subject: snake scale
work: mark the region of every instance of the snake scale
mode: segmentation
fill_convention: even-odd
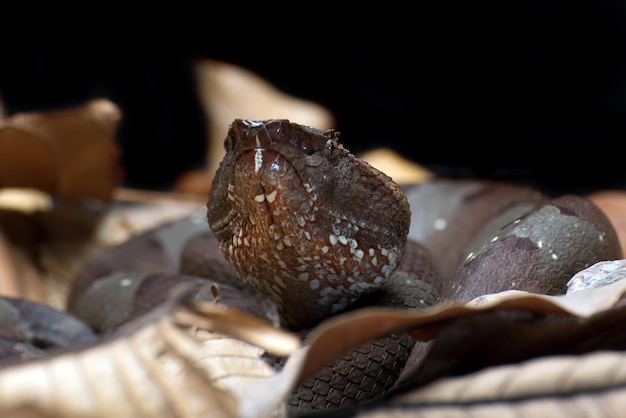
[[[463,203],[487,201],[492,209],[477,207],[483,214],[483,222],[473,221],[489,239],[488,244],[477,246],[467,259],[447,260],[451,265],[436,262],[424,245],[407,239],[411,222],[411,206],[404,191],[388,176],[352,154],[340,144],[338,133],[332,130],[324,132],[284,120],[255,121],[238,119],[231,124],[224,145],[226,154],[215,175],[207,206],[208,222],[222,250],[243,282],[269,296],[277,304],[282,325],[293,330],[305,329],[364,300],[368,303],[418,309],[441,300],[464,300],[511,287],[550,294],[563,293],[566,280],[576,271],[600,259],[620,256],[619,245],[611,225],[594,206],[574,195],[551,200],[531,189],[517,187],[501,190],[499,201],[489,202],[489,188],[465,196]],[[414,342],[403,335],[395,335],[356,350],[323,371],[289,401],[292,405],[304,409],[315,409],[366,401],[380,396],[396,382],[395,368],[402,369]],[[572,217],[589,228],[589,245],[574,245],[570,233],[583,240],[580,230],[571,230]],[[565,245],[574,246],[574,251],[563,250],[562,235],[539,229],[532,224],[551,222],[570,238]],[[543,266],[519,277],[517,285],[509,281],[523,264]],[[501,264],[502,247],[510,254],[523,254],[518,260],[510,256],[506,267]],[[355,369],[358,357],[363,364],[373,365],[370,372]],[[384,360],[392,373],[380,373]],[[349,361],[346,374],[336,373]],[[475,277],[492,276],[490,283]],[[477,229],[471,237],[483,240]],[[438,217],[431,223],[442,229]],[[450,265],[460,267],[447,274]],[[453,247],[449,242],[443,252]],[[420,210],[417,202],[412,210]],[[456,223],[464,223],[462,215]]]
[[[405,194],[391,178],[348,152],[338,140],[338,133],[332,130],[323,132],[284,120],[255,121],[234,120],[224,143],[226,154],[215,175],[207,206],[208,222],[224,253],[243,282],[267,294],[278,307],[282,325],[296,331],[310,328],[330,316],[344,311],[366,296],[376,294],[375,300],[378,305],[418,308],[434,303],[435,276],[426,252],[420,246],[411,246],[411,256],[404,259],[420,265],[418,269],[400,265],[404,254],[410,222],[410,207]],[[314,379],[302,388],[291,403],[298,408],[318,408],[370,400],[391,387],[408,356],[413,343],[407,335],[392,335],[387,338],[364,346],[332,366],[333,370],[324,380]],[[358,358],[368,367],[354,368]]]
[[[306,336],[307,330],[332,315],[365,306],[378,305],[417,310],[441,301],[462,300],[511,288],[553,294],[564,293],[567,280],[578,271],[600,260],[617,259],[622,255],[615,231],[600,210],[582,197],[568,195],[553,199],[527,187],[488,182],[436,179],[418,186],[402,187],[385,174],[350,153],[340,142],[338,131],[322,131],[282,119],[258,121],[238,119],[231,124],[224,144],[226,153],[216,173],[208,199],[206,217],[210,230],[202,231],[180,244],[182,256],[179,266],[162,262],[163,248],[174,245],[159,238],[159,231],[150,231],[123,244],[87,264],[77,278],[69,300],[68,310],[100,332],[141,314],[164,299],[163,288],[184,280],[192,283],[202,292],[207,279],[223,280],[226,300],[257,316],[267,315],[284,327]],[[409,364],[416,361],[415,341],[405,334],[397,334],[361,346],[344,355],[294,391],[287,403],[297,412],[358,404],[381,397],[411,372]],[[105,316],[94,301],[103,300],[104,285],[97,289],[99,279],[136,268],[139,263],[144,279],[128,297],[127,309]]]

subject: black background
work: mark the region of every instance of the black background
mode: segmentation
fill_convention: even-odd
[[[50,23],[42,30],[0,28],[0,94],[8,113],[72,106],[94,97],[108,97],[120,105],[125,115],[118,134],[127,186],[164,189],[184,170],[203,165],[206,146],[206,128],[193,79],[193,60],[209,57],[241,65],[258,73],[287,93],[316,101],[333,111],[345,146],[355,153],[381,145],[393,147],[407,157],[445,176],[495,178],[531,184],[555,195],[569,192],[582,193],[601,188],[624,188],[626,169],[622,152],[626,123],[626,2],[616,0],[586,1],[528,1],[418,3],[401,7],[386,3],[340,12],[311,4],[298,11],[267,8],[264,13],[242,9],[156,22],[140,27],[135,23],[111,21],[97,24],[67,25]]]

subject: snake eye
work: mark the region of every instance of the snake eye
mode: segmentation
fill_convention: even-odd
[[[336,156],[337,152],[336,152],[341,146],[339,139],[340,133],[334,129],[329,129],[324,132],[324,136],[329,137],[325,144],[324,151],[327,157],[332,157]]]
[[[340,145],[335,138],[331,138],[326,141],[326,143],[324,149],[325,153],[327,157],[334,157],[336,154],[337,149],[341,146]]]
[[[230,136],[226,136],[226,137],[223,144],[225,151],[228,152],[232,150],[233,146],[233,144],[232,140]]]

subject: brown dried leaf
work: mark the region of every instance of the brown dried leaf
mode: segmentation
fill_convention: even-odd
[[[621,388],[626,377],[623,353],[599,358],[599,368],[593,368],[594,354],[540,357],[541,365],[533,366],[534,359],[513,365],[487,368],[464,377],[440,379],[426,386],[419,385],[407,393],[394,396],[372,404],[320,414],[329,417],[338,416],[371,417],[388,416],[477,416],[571,416],[571,408],[580,408],[590,414],[607,413],[599,416],[619,416],[606,412],[623,410],[625,403],[610,393],[616,389],[623,396]],[[376,338],[391,331],[404,330],[422,337],[434,337],[451,326],[484,314],[489,321],[489,315],[514,309],[538,313],[561,313],[576,318],[596,317],[593,321],[583,322],[581,326],[551,326],[570,340],[561,344],[557,336],[552,336],[546,347],[539,347],[537,355],[551,355],[551,349],[558,354],[559,344],[568,346],[567,353],[585,353],[604,347],[623,346],[623,338],[614,335],[625,309],[611,309],[626,290],[626,279],[602,287],[580,291],[575,295],[553,296],[536,295],[523,292],[508,292],[481,299],[483,303],[472,303],[465,305],[441,305],[419,312],[403,312],[372,308],[345,314],[325,322],[315,329],[307,346],[292,355],[286,367],[278,376],[296,372],[298,385],[346,349],[372,338]],[[601,402],[591,402],[597,389],[604,390],[598,398],[607,401],[607,408],[600,407]],[[593,328],[601,331],[598,342],[593,337]],[[449,351],[456,352],[453,342],[446,345]],[[425,378],[424,384],[437,377]],[[619,372],[612,372],[612,368],[620,368]],[[575,385],[570,379],[575,374]],[[490,353],[484,353],[486,359]]]
[[[622,325],[626,319],[626,309],[622,306],[600,312],[589,318],[542,316],[533,315],[519,310],[513,311],[508,310],[483,312],[459,318],[441,330],[417,369],[405,377],[400,389],[415,389],[442,377],[464,375],[497,365],[521,363],[533,358],[561,355],[579,355],[600,350],[626,350],[626,334],[622,332]]]
[[[340,315],[324,322],[312,331],[308,344],[309,352],[303,363],[298,380],[300,384],[345,351],[361,343],[397,332],[405,331],[418,340],[427,341],[435,337],[444,326],[451,321],[474,313],[508,309],[518,309],[530,312],[543,313],[556,313],[587,317],[613,306],[626,291],[626,280],[621,280],[612,284],[598,288],[578,292],[570,295],[550,296],[516,291],[484,296],[467,304],[442,304],[417,312],[380,308],[368,308]]]
[[[91,100],[79,107],[61,111],[24,113],[16,115],[0,122],[0,188],[33,188],[57,197],[69,199],[94,199],[111,202],[112,194],[120,179],[120,173],[118,165],[118,150],[114,140],[114,135],[121,118],[121,112],[116,105],[105,99]]]
[[[467,307],[478,307],[486,309],[493,307],[509,309],[522,309],[545,313],[566,313],[582,317],[588,317],[598,312],[611,307],[621,298],[626,290],[626,280],[618,280],[611,284],[563,295],[552,296],[537,294],[514,290],[501,292],[496,294],[481,296],[467,303]],[[584,271],[595,268],[594,265]]]

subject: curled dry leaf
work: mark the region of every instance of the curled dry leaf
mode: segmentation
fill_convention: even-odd
[[[301,367],[297,381],[301,383],[346,350],[364,342],[396,332],[405,331],[420,341],[427,341],[435,338],[438,332],[449,322],[464,316],[493,310],[516,309],[544,314],[555,313],[586,317],[614,306],[626,290],[626,280],[621,280],[610,285],[580,292],[571,295],[551,296],[514,291],[485,296],[466,304],[454,303],[437,305],[417,312],[380,308],[368,308],[344,314],[325,321],[313,330],[308,341],[309,352]]]
[[[417,369],[405,378],[396,391],[414,390],[443,377],[465,375],[490,367],[506,364],[518,364],[533,358],[561,355],[580,355],[599,350],[626,350],[626,335],[622,331],[622,325],[626,318],[626,310],[623,305],[597,313],[586,319],[569,316],[539,315],[519,310],[502,310],[481,312],[459,318],[441,330]]]
[[[575,295],[553,296],[536,295],[518,292],[493,295],[481,304],[439,306],[417,313],[386,312],[373,308],[345,315],[324,323],[316,329],[308,348],[307,356],[302,358],[298,373],[300,381],[331,357],[333,349],[338,352],[349,347],[342,345],[341,334],[352,344],[358,344],[361,338],[377,337],[377,331],[401,328],[423,337],[428,333],[439,336],[452,325],[486,314],[519,310],[516,312],[557,313],[571,315],[572,321],[561,324],[553,323],[543,327],[543,331],[560,333],[540,341],[532,340],[527,351],[532,351],[537,359],[524,360],[513,365],[490,367],[459,377],[441,378],[429,384],[406,387],[375,403],[316,414],[315,417],[452,416],[466,417],[473,416],[549,416],[560,417],[571,416],[572,408],[580,408],[584,416],[618,416],[625,406],[623,385],[626,380],[623,351],[607,352],[601,350],[620,350],[624,345],[624,338],[620,336],[619,327],[625,312],[623,308],[612,309],[626,290],[626,279],[603,287],[581,291]],[[446,353],[455,356],[459,350],[451,348],[448,340]],[[529,327],[535,337],[541,337],[541,330]],[[483,345],[484,358],[489,358],[488,348]],[[496,351],[507,345],[506,341],[501,341]],[[591,319],[587,321],[576,321],[578,316]],[[374,323],[381,326],[376,330],[372,327]],[[361,320],[371,325],[365,327]],[[557,336],[562,334],[564,342]]]
[[[467,307],[480,307],[485,308],[496,307],[502,309],[521,309],[539,312],[567,313],[581,317],[588,317],[598,312],[613,307],[619,300],[626,289],[626,280],[617,280],[611,284],[564,295],[551,296],[520,291],[506,291],[491,295],[481,296],[467,303]],[[578,273],[579,274],[591,268],[598,268],[593,266]]]
[[[217,305],[199,302],[189,307],[183,307],[177,311],[176,318],[178,322],[185,323],[235,337],[263,348],[274,354],[285,356],[290,354],[300,347],[300,341],[298,337],[270,325],[268,321],[250,316],[236,309],[230,309],[226,310]]]
[[[572,277],[567,284],[567,294],[574,293],[583,290],[607,285],[613,283],[626,277],[626,259],[612,260],[601,261],[579,272]]]
[[[583,417],[621,417],[626,409],[626,354],[622,352],[606,352],[602,351],[579,356],[563,356],[535,359],[520,364],[490,368],[467,376],[443,379],[419,390],[396,397],[386,402],[347,411],[316,415],[317,418],[343,417],[362,418],[403,417],[438,418],[442,416],[456,418],[485,417],[511,418],[528,417],[556,418]]]
[[[300,345],[294,336],[276,329],[269,323],[246,318],[236,311],[215,307],[187,305],[188,294],[181,290],[182,294],[143,317],[122,327],[115,333],[98,344],[75,349],[52,356],[45,361],[34,361],[4,368],[0,374],[0,415],[4,417],[17,417],[35,411],[43,411],[51,417],[198,417],[282,416],[281,396],[265,397],[265,406],[256,401],[246,406],[243,394],[250,381],[275,376],[275,371],[262,357],[264,349],[234,337],[212,332],[199,341],[197,327],[209,321],[218,328],[224,327],[234,334],[250,338],[263,345],[266,340],[255,338],[255,334],[272,335],[270,346],[286,354]],[[234,324],[239,321],[243,323],[243,332]],[[290,386],[284,387],[285,396]]]
[[[161,305],[151,313],[127,324],[99,344],[50,357],[47,361],[34,361],[6,368],[0,374],[0,412],[11,417],[28,410],[44,411],[51,416],[73,417],[128,416],[156,417],[175,416],[204,416],[242,417],[285,416],[284,401],[293,387],[352,346],[396,331],[407,330],[416,337],[431,338],[449,322],[470,314],[514,307],[536,312],[556,312],[585,316],[610,308],[626,290],[626,279],[609,285],[564,296],[545,296],[518,292],[495,295],[482,303],[439,305],[420,312],[409,312],[378,308],[371,308],[342,315],[323,323],[314,330],[305,347],[299,348],[298,340],[292,335],[274,327],[268,322],[246,316],[238,311],[204,303],[191,304],[182,296],[175,298],[181,305],[172,302]],[[278,374],[263,356],[267,352],[290,356],[283,370]],[[447,400],[453,409],[466,401],[464,392],[442,390],[440,394],[453,393],[464,395]],[[470,393],[477,384],[461,384],[457,379],[455,389],[464,388]],[[496,386],[502,388],[505,380],[511,385],[511,375],[502,374]],[[555,369],[555,373],[566,373],[565,369]],[[502,392],[494,392],[508,401]],[[544,377],[544,372],[533,375]],[[507,404],[506,411],[514,407]]]
[[[33,188],[57,197],[71,199],[94,199],[111,202],[113,191],[120,181],[120,171],[118,165],[118,150],[114,140],[114,135],[122,117],[120,109],[113,103],[105,99],[95,99],[75,108],[57,111],[25,113],[16,115],[3,121],[0,125],[0,188]]]
[[[8,237],[5,236],[0,220],[0,296],[26,298],[35,301],[45,301],[45,293],[41,279],[41,275],[32,259],[24,249],[13,245]]]
[[[215,386],[226,391],[236,399],[239,417],[283,417],[286,413],[284,400],[294,385],[295,373],[277,375],[274,366],[263,357],[267,353],[280,356],[288,356],[300,348],[300,339],[294,335],[271,325],[269,321],[250,316],[236,309],[225,309],[218,305],[199,302],[181,307],[175,314],[177,322],[192,325],[200,328],[200,333],[195,335],[204,341],[205,355],[194,364],[206,370]]]
[[[608,352],[599,352],[578,357],[570,356],[537,359],[520,365],[508,366],[487,370],[462,379],[445,379],[422,391],[418,391],[405,397],[421,404],[449,402],[451,393],[455,393],[455,401],[458,406],[475,402],[483,402],[481,409],[487,411],[492,408],[485,401],[495,401],[501,409],[508,409],[511,417],[523,410],[525,416],[533,416],[533,412],[541,416],[569,416],[574,407],[581,416],[594,415],[603,410],[606,416],[617,416],[626,406],[623,386],[626,381],[626,370],[623,366],[625,358],[624,353]],[[504,407],[503,402],[517,401]],[[521,401],[519,407],[514,404]]]
[[[11,248],[0,227],[0,294],[7,296],[17,296],[19,293],[19,282],[16,269],[14,265]]]
[[[120,109],[108,99],[95,99],[73,108],[43,112],[20,113],[0,120],[0,223],[15,251],[22,253],[29,276],[20,275],[21,281],[28,283],[16,289],[9,289],[4,295],[19,296],[35,300],[45,300],[57,308],[62,308],[67,287],[65,279],[90,241],[92,229],[113,199],[113,191],[120,181],[119,154],[114,136],[122,116]],[[3,290],[7,289],[6,279],[3,284]]]

